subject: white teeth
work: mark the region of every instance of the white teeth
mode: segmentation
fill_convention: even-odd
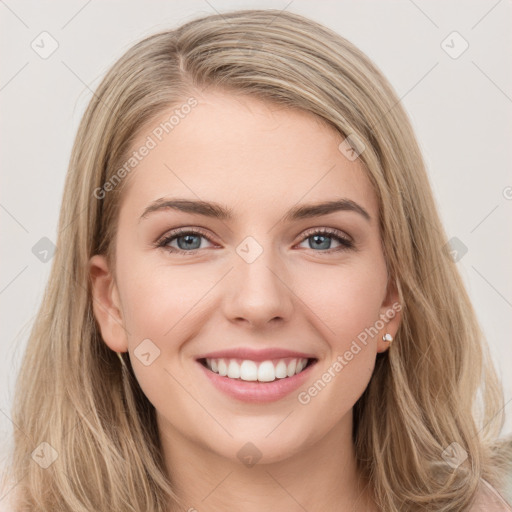
[[[229,361],[227,377],[234,379],[240,378],[240,365],[237,364],[236,361],[230,360],[232,361]]]
[[[280,379],[283,378],[287,377],[287,366],[285,362],[283,361],[279,361],[275,368],[275,377]]]
[[[258,368],[255,362],[250,360],[244,360],[240,367],[240,379],[247,381],[258,381]]]
[[[222,359],[221,358],[218,362],[218,371],[219,375],[224,376],[228,375],[227,374],[227,366],[224,360]]]
[[[275,380],[275,367],[271,361],[265,361],[260,364],[258,370],[258,381],[263,382],[270,382]]]
[[[308,359],[304,358],[289,358],[271,361],[271,360],[264,361],[258,364],[254,361],[250,360],[243,360],[229,359],[214,359],[206,358],[206,365],[210,370],[222,376],[234,379],[240,379],[246,381],[250,381],[271,382],[277,379],[281,379],[294,376],[302,371],[307,364]]]

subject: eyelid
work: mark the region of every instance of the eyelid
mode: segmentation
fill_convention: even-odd
[[[193,254],[202,249],[194,249],[186,251],[181,249],[168,247],[166,244],[177,238],[188,234],[199,235],[213,243],[212,237],[209,232],[200,227],[182,227],[173,229],[162,236],[153,244],[155,247],[165,249],[169,252],[179,254]],[[313,251],[322,254],[329,254],[344,249],[356,249],[355,244],[353,239],[346,233],[336,228],[328,228],[330,227],[322,227],[310,228],[301,233],[301,237],[298,243],[302,243],[310,237],[316,234],[324,234],[336,238],[336,237],[344,241],[341,248],[330,249],[322,251]]]
[[[209,232],[200,227],[179,227],[171,230],[167,232],[162,236],[158,238],[154,244],[158,247],[166,247],[162,244],[168,243],[169,239],[173,239],[187,234],[191,234],[200,235],[207,239],[208,241],[213,243],[212,236]],[[197,250],[185,251],[186,252],[193,252]]]
[[[309,236],[320,233],[321,234],[327,234],[339,236],[341,238],[350,243],[354,243],[354,240],[347,234],[345,232],[335,228],[322,227],[320,228],[311,228],[302,233],[302,241]]]

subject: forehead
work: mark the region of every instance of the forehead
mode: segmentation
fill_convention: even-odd
[[[377,208],[376,199],[362,163],[359,159],[349,160],[339,147],[344,137],[316,116],[301,110],[288,108],[248,96],[236,96],[223,93],[209,93],[196,96],[197,103],[193,108],[180,110],[180,104],[163,112],[142,129],[131,148],[130,154],[145,145],[151,148],[130,173],[128,186],[125,191],[122,208],[142,212],[147,203],[164,196],[175,196],[213,201],[232,206],[235,211],[256,211],[262,214],[280,207],[286,208],[299,202],[310,202],[347,197],[363,205],[371,213],[376,214]]]

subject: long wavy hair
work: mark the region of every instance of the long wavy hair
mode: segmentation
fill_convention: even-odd
[[[448,512],[465,510],[476,496],[480,477],[499,487],[503,471],[498,450],[503,422],[503,393],[485,340],[455,263],[446,252],[447,239],[438,215],[420,151],[409,119],[391,85],[371,60],[349,41],[320,24],[299,15],[270,9],[236,11],[194,19],[175,29],[153,34],[131,47],[106,74],[83,115],[73,147],[62,200],[56,250],[47,287],[29,338],[17,380],[11,416],[16,427],[8,475],[18,483],[21,510],[53,512],[128,511],[165,512],[171,503],[180,504],[165,469],[154,408],[139,387],[128,358],[121,361],[104,343],[93,313],[88,261],[95,254],[105,254],[113,267],[117,219],[126,179],[102,197],[96,192],[115,178],[143,126],[206,88],[252,97],[313,113],[344,136],[360,140],[366,149],[359,155],[380,204],[380,232],[389,274],[397,285],[402,306],[402,320],[391,350],[378,355],[372,378],[354,408],[353,438],[359,469],[369,480],[378,507],[389,512],[425,509]],[[461,465],[449,463],[454,453],[468,454]],[[34,462],[37,449],[50,464],[46,468]]]

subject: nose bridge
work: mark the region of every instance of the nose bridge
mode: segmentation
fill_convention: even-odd
[[[287,278],[277,251],[271,246],[272,236],[248,236],[235,248],[236,256],[233,271],[231,275],[234,280],[226,307],[228,315],[232,318],[244,318],[252,323],[269,321],[276,317],[286,318],[289,314],[291,306],[290,290],[286,285]]]

